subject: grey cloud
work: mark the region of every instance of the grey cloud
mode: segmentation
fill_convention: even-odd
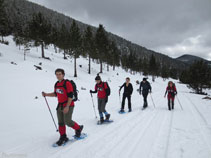
[[[100,23],[104,24],[107,30],[143,46],[156,51],[160,51],[170,56],[177,56],[174,54],[183,54],[175,49],[175,52],[167,52],[165,48],[170,47],[174,48],[175,45],[179,45],[186,39],[200,35],[202,36],[200,46],[200,48],[207,47],[202,51],[207,51],[197,54],[198,50],[192,50],[188,53],[195,55],[199,55],[203,57],[207,56],[206,54],[211,53],[211,41],[208,35],[211,35],[211,17],[210,19],[211,11],[211,1],[209,0],[168,0],[103,0],[53,0],[31,0],[63,13],[79,20],[96,26]]]

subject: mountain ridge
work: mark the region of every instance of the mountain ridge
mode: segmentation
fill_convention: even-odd
[[[48,8],[39,4],[37,4],[33,2],[25,0],[7,0],[5,4],[7,13],[9,16],[10,20],[14,27],[15,27],[15,25],[14,21],[17,19],[23,22],[23,26],[32,19],[33,14],[36,13],[41,12],[45,17],[49,19],[52,24],[58,27],[59,27],[63,24],[64,24],[69,28],[73,20],[73,18]],[[186,63],[180,61],[163,54],[146,48],[123,38],[110,32],[107,32],[110,39],[116,42],[117,45],[123,55],[125,54],[129,55],[130,51],[134,52],[137,56],[139,58],[146,59],[150,59],[150,56],[153,54],[158,62],[162,64],[172,68],[183,69],[187,67]],[[93,32],[96,32],[97,28],[88,24],[86,24],[75,19],[82,33],[83,32],[84,32],[87,26],[91,26],[93,30]]]

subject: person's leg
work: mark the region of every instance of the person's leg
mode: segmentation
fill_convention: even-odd
[[[58,120],[59,130],[60,136],[65,135],[66,135],[66,129],[65,125],[63,112],[61,107],[59,107],[57,111],[57,116]]]
[[[104,121],[104,120],[102,108],[102,99],[98,98],[98,109],[101,123],[102,122]]]
[[[76,122],[72,120],[72,116],[74,108],[75,107],[71,106],[70,105],[68,113],[64,114],[64,118],[65,124],[69,127],[73,128],[75,130],[79,130],[80,128],[80,127]]]
[[[106,110],[105,108],[106,106],[106,99],[102,99],[101,110],[105,115],[107,121],[108,119],[109,121],[110,115]]]
[[[130,112],[132,110],[131,103],[131,96],[129,95],[127,96],[128,102],[128,108]]]
[[[60,146],[66,142],[68,141],[68,139],[66,133],[66,128],[64,119],[63,108],[61,107],[60,106],[57,110],[57,115],[59,127],[60,138],[59,139],[56,143],[59,147]]]
[[[123,93],[122,104],[121,110],[124,110],[125,102],[126,97]]]
[[[147,106],[147,96],[148,95],[144,94],[143,93],[144,103],[143,107],[146,108]]]
[[[172,111],[174,108],[174,100],[175,98],[173,96],[172,101]]]
[[[169,97],[168,100],[168,110],[171,111],[171,106],[170,103],[171,105],[170,101],[171,101]]]

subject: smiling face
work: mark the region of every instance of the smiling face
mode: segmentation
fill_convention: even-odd
[[[55,74],[58,80],[60,81],[64,79],[64,74],[61,73],[63,72],[56,72],[56,74]]]

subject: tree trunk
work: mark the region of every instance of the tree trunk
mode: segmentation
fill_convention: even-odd
[[[88,70],[88,74],[91,74],[91,59],[89,55],[89,61]]]
[[[115,71],[115,65],[113,65],[113,71]]]
[[[64,59],[67,59],[66,54],[66,50],[64,50]]]
[[[42,54],[42,58],[45,58],[44,51],[44,44],[45,43],[41,42],[41,48]]]
[[[57,53],[57,50],[56,45],[54,45],[55,53]]]
[[[74,77],[77,77],[77,73],[76,60],[76,55],[74,55]]]
[[[2,42],[4,42],[4,39],[2,35]]]
[[[107,71],[109,71],[109,65],[107,63]]]
[[[103,67],[101,59],[100,62],[100,73],[103,73]]]
[[[155,76],[153,74],[152,76],[152,80],[154,83],[155,79]]]

